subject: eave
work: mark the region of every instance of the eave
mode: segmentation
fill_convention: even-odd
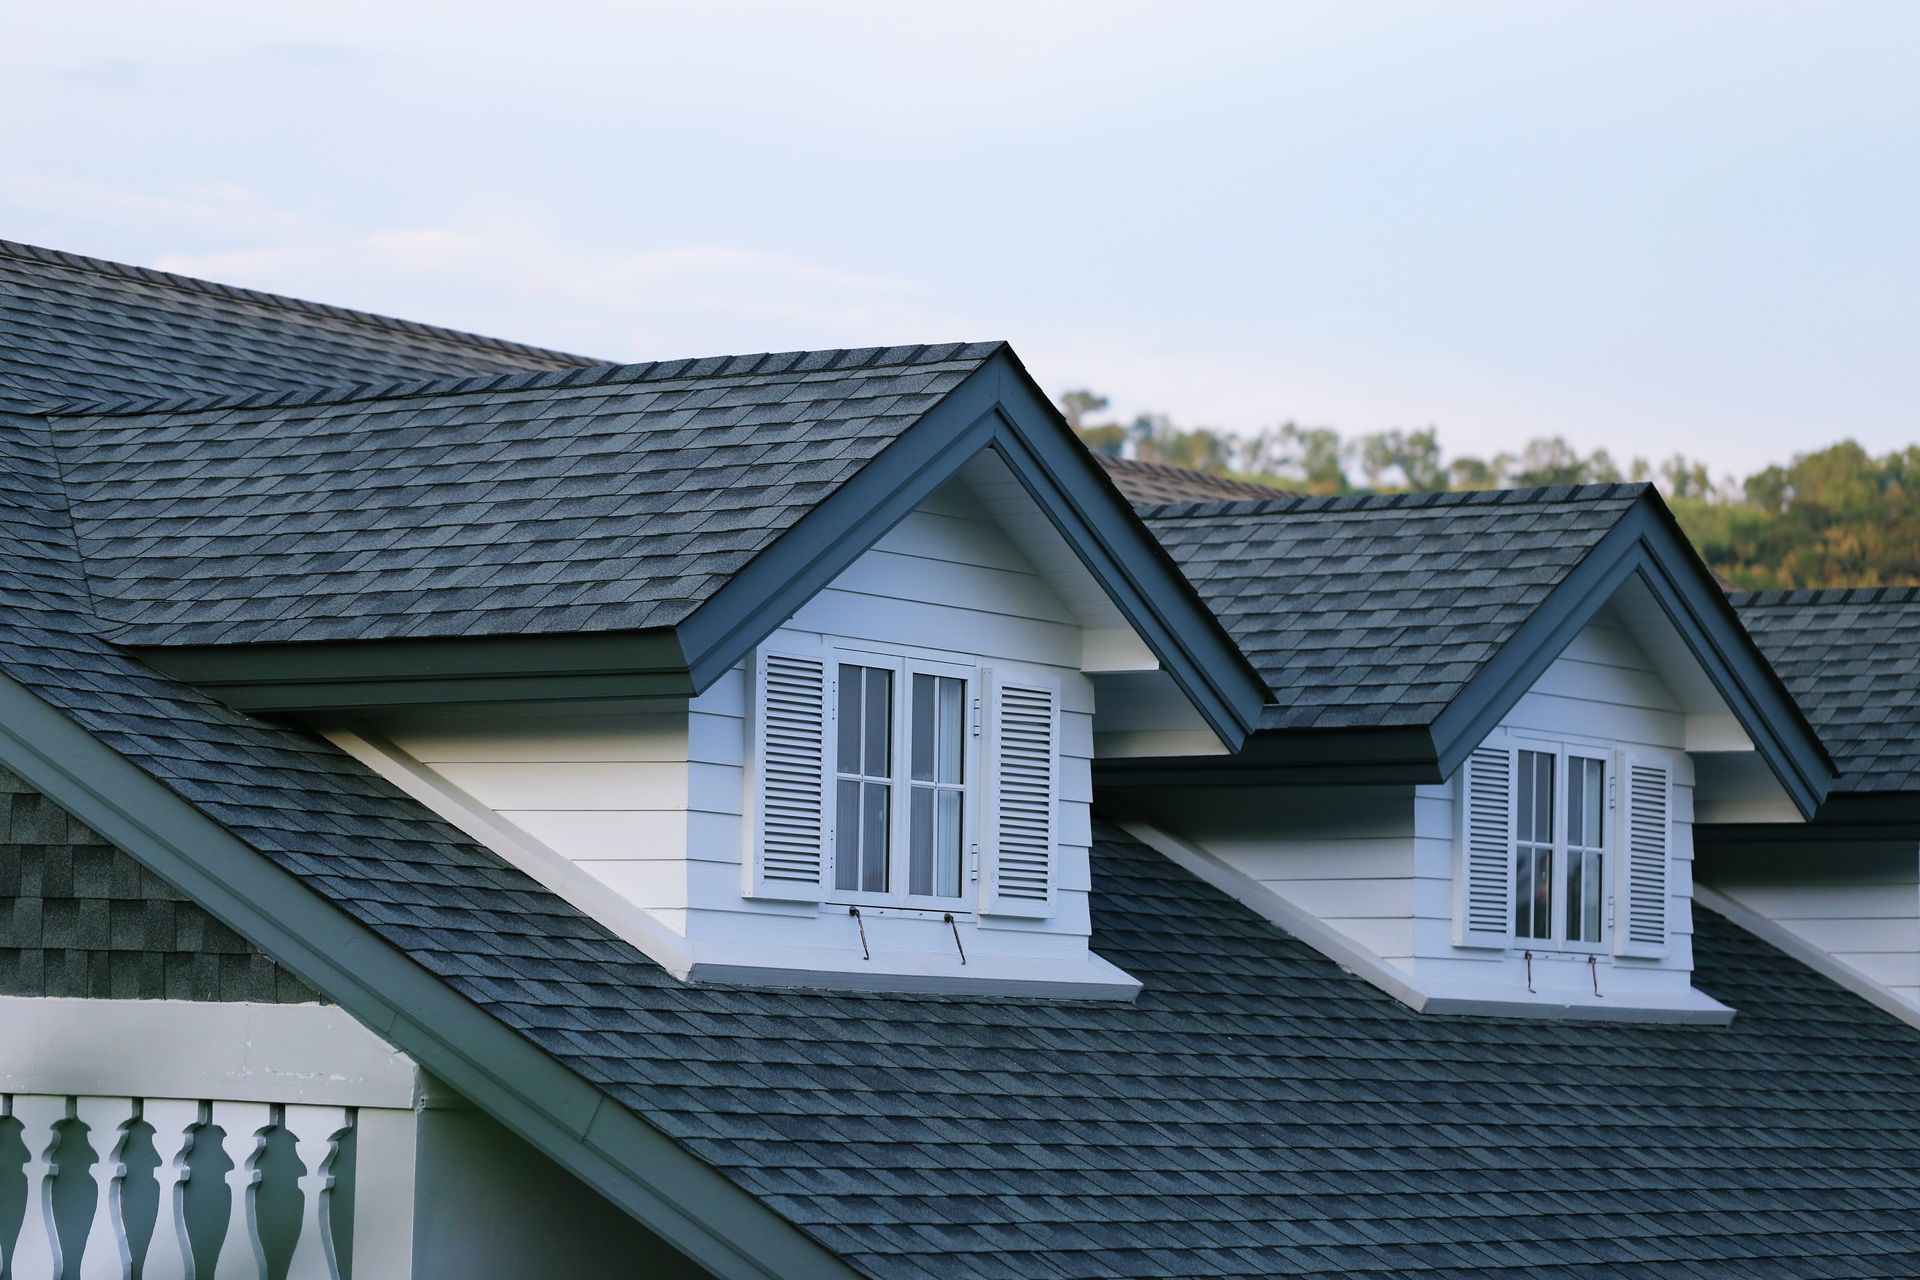
[[[1229,748],[1238,748],[1254,727],[1268,691],[1241,653],[1090,454],[1075,439],[1011,352],[1003,348],[674,627],[614,633],[151,647],[130,650],[158,670],[248,712],[341,711],[419,704],[686,695],[702,692],[975,456],[992,450],[1029,492],[1206,723]]]
[[[1259,730],[1235,757],[1186,760],[1112,760],[1096,762],[1096,780],[1104,785],[1291,785],[1437,782],[1449,777],[1624,584],[1638,578],[1717,689],[1802,816],[1810,819],[1821,809],[1835,780],[1834,764],[1799,708],[1749,636],[1658,496],[1649,490],[1590,551],[1428,725]]]

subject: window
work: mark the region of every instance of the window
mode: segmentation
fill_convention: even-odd
[[[1514,876],[1514,935],[1515,941],[1565,944],[1585,948],[1604,941],[1606,889],[1604,837],[1605,765],[1602,760],[1569,752],[1521,749],[1517,753],[1513,842]]]
[[[762,647],[756,659],[750,729],[752,735],[743,891],[747,898],[952,911],[964,906],[987,915],[1044,918],[1055,909],[1056,811],[1060,804],[1062,691],[1054,675],[1034,668],[964,664],[913,654],[798,644]]]
[[[1654,957],[1664,953],[1673,759],[1653,753],[1605,752],[1591,747],[1514,742],[1500,736],[1472,752],[1463,770],[1456,942],[1461,946],[1599,951],[1610,946],[1618,954]],[[1642,922],[1620,933],[1626,916]],[[1630,779],[1621,794],[1615,776]]]
[[[960,899],[964,891],[969,818],[970,679],[964,672],[912,661],[848,655],[837,663],[833,878],[836,896],[858,895],[867,900]]]

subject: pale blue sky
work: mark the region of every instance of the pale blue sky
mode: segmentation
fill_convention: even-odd
[[[1356,431],[1435,424],[1452,452],[1491,452],[1549,432],[1625,457],[1687,451],[1726,474],[1852,435],[1878,452],[1920,441],[1920,3],[1328,3],[608,4],[188,3],[9,6],[0,11],[0,110],[9,124],[0,175],[0,235],[624,359],[880,342],[1007,336],[1049,390],[1091,384],[1131,410],[1247,431],[1290,418]]]

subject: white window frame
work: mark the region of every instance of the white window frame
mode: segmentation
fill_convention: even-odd
[[[893,908],[972,916],[976,909],[980,840],[983,752],[981,722],[983,672],[980,665],[930,659],[900,649],[842,646],[827,649],[828,677],[828,820],[823,862],[823,906]],[[838,888],[839,681],[841,664],[893,671],[888,871],[889,890],[880,892]],[[962,679],[966,731],[963,742],[962,773],[963,783],[960,890],[956,897],[908,893],[911,870],[911,717],[912,677],[917,674]]]
[[[1513,876],[1512,902],[1508,927],[1511,948],[1517,951],[1609,956],[1614,925],[1617,809],[1615,804],[1617,748],[1596,743],[1538,739],[1516,735],[1506,744],[1515,778],[1515,794],[1507,840]],[[1517,912],[1521,892],[1518,872],[1520,807],[1518,803],[1521,751],[1549,755],[1554,761],[1553,776],[1552,882],[1549,905],[1549,929],[1547,938],[1521,937],[1511,916]],[[1604,803],[1601,841],[1603,899],[1600,938],[1591,942],[1567,938],[1566,918],[1570,862],[1573,846],[1568,834],[1570,767],[1572,757],[1601,763]]]

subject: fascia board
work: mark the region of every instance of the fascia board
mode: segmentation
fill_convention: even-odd
[[[702,690],[751,650],[978,453],[992,448],[1032,495],[1217,734],[1235,748],[1245,739],[1267,694],[1244,657],[1091,458],[1067,433],[1010,354],[1003,350],[984,364],[870,462],[738,573],[678,628],[693,683]]]
[[[1449,776],[1510,710],[1628,578],[1636,575],[1645,583],[1803,815],[1811,818],[1834,780],[1831,763],[1815,735],[1698,563],[1651,495],[1632,506],[1433,722],[1436,762],[1441,776]]]
[[[165,675],[207,691],[228,705],[247,711],[346,710],[387,706],[601,697],[686,696],[691,690],[678,640],[670,628],[642,631],[550,636],[503,636],[264,644],[135,647],[129,651]]]
[[[0,675],[0,762],[298,975],[301,979],[722,1280],[850,1280],[855,1272],[778,1215],[450,987],[17,682]]]

